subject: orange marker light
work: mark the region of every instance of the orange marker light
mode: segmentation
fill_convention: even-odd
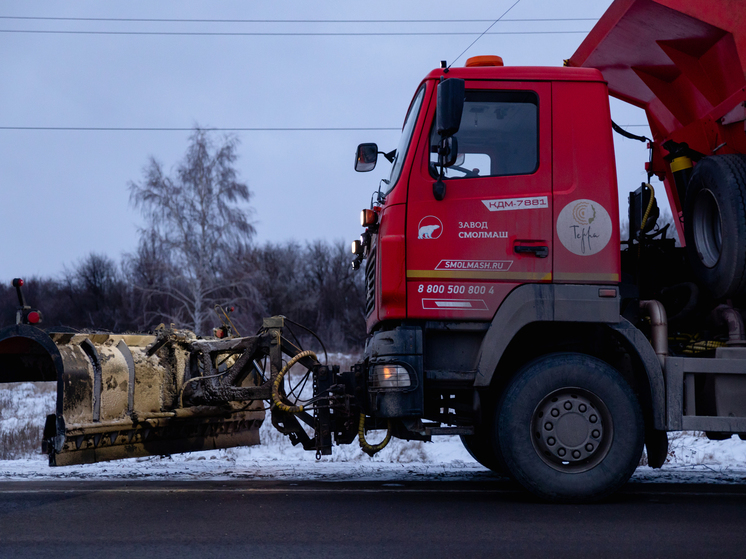
[[[477,56],[467,59],[465,66],[470,67],[499,66],[499,67],[504,66],[503,60],[500,56],[490,55],[485,55],[483,56]]]
[[[361,225],[364,227],[369,227],[376,224],[378,220],[378,215],[371,209],[366,209],[361,211]]]

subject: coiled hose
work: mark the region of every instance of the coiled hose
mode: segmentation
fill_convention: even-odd
[[[305,406],[289,405],[282,402],[279,390],[283,380],[284,376],[295,363],[306,357],[311,357],[315,360],[318,360],[314,352],[309,350],[301,352],[292,358],[280,371],[274,381],[272,387],[272,400],[275,406],[282,411],[290,413],[299,413],[303,411]]]
[[[317,360],[315,353],[309,350],[300,353],[295,356],[281,369],[272,385],[272,401],[277,408],[285,412],[292,413],[299,413],[305,410],[303,405],[289,405],[282,402],[279,390],[285,375],[294,364],[306,357],[311,357]],[[386,436],[383,441],[375,445],[368,443],[365,438],[365,414],[361,412],[358,433],[359,444],[362,450],[371,457],[378,452],[387,446],[391,439],[391,423],[389,420]]]
[[[367,442],[365,438],[365,414],[361,412],[359,424],[358,435],[359,444],[362,450],[371,457],[385,447],[389,442],[391,438],[391,423],[389,420],[386,436],[383,441],[376,445],[372,445]]]

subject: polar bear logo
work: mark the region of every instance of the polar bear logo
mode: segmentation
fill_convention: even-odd
[[[443,225],[441,221],[438,217],[429,214],[421,219],[418,225],[418,239],[434,240],[439,238],[443,231]]]
[[[436,230],[440,228],[440,225],[435,224],[433,225],[429,225],[423,226],[419,228],[419,232],[418,239],[433,239],[432,235]]]

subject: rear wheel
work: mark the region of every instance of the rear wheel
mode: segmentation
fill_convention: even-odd
[[[614,368],[597,358],[578,353],[556,353],[539,358],[524,367],[507,387],[496,415],[501,453],[509,472],[526,488],[543,498],[554,501],[579,502],[598,500],[620,488],[630,477],[639,463],[644,444],[644,427],[640,406],[630,387]]]
[[[684,210],[685,237],[690,263],[695,274],[717,299],[742,296],[746,290],[746,158],[740,155],[707,156],[697,164],[688,185]]]

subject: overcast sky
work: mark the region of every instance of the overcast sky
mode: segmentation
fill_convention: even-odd
[[[398,128],[419,81],[442,60],[452,61],[516,0],[331,2],[287,1],[126,1],[27,2],[0,1],[0,127],[13,127],[256,128]],[[4,240],[0,262],[0,282],[18,276],[55,276],[94,250],[117,259],[136,248],[141,218],[128,202],[128,181],[139,180],[151,154],[170,171],[185,152],[189,131],[93,131],[0,129],[0,232]],[[359,214],[390,167],[383,158],[372,173],[358,174],[352,169],[356,144],[372,140],[386,151],[396,147],[399,131],[319,131],[237,131],[240,139],[238,169],[252,191],[257,243],[320,239],[351,241],[360,235]],[[508,21],[518,19],[600,17],[611,0],[522,0],[455,64],[461,66],[469,55],[499,54],[507,65],[561,65],[577,48],[594,21]],[[644,178],[645,145],[615,137],[621,191],[637,188]],[[303,22],[253,22],[89,21],[35,18],[189,19],[234,20],[308,20]],[[612,102],[612,116],[619,124],[645,124],[643,111]],[[360,35],[393,32],[440,33],[435,35]],[[62,31],[137,32],[142,34],[58,33]],[[375,22],[370,20],[416,20],[452,20],[448,22]],[[147,34],[141,33],[217,33],[221,35]],[[302,33],[344,33],[348,35],[306,35]],[[633,132],[649,134],[647,128],[632,128]]]

